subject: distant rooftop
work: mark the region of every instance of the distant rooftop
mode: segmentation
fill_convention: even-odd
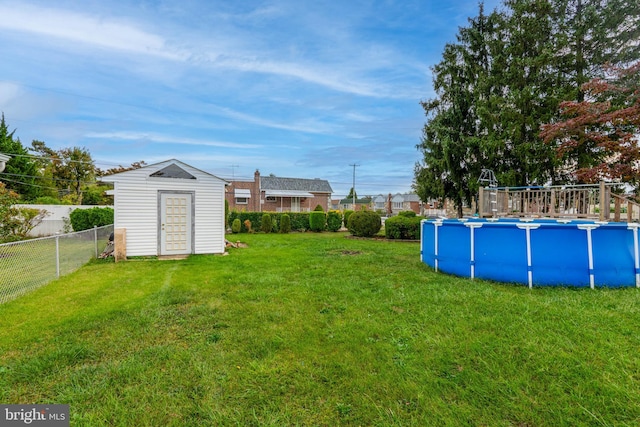
[[[260,186],[262,190],[276,190],[299,191],[313,192],[330,193],[334,193],[328,181],[320,179],[285,178],[284,177],[268,176],[261,176],[261,182]]]

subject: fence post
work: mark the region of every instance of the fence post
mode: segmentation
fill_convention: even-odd
[[[94,240],[95,254],[95,258],[98,258],[98,242],[97,229],[97,225],[94,225]]]
[[[55,237],[56,255],[56,278],[60,278],[60,260],[59,241],[59,232],[57,232]]]
[[[606,200],[605,191],[605,185],[604,181],[600,181],[599,190],[599,206],[600,210],[599,215],[599,220],[604,222],[605,218],[605,198]],[[608,208],[607,206],[607,210],[608,212]]]

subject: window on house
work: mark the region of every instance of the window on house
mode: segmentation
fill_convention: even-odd
[[[241,197],[237,197],[236,199],[235,197],[235,203],[238,204],[248,204],[248,198]]]
[[[276,201],[276,197],[274,196],[267,196],[266,199],[267,202],[274,202]]]
[[[393,202],[393,208],[396,209],[402,209],[403,207],[403,202]]]

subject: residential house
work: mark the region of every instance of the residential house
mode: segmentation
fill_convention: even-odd
[[[333,191],[328,181],[320,179],[286,178],[273,175],[261,176],[257,169],[252,180],[232,180],[226,194],[226,199],[231,210],[283,212],[301,212],[312,211],[318,205],[322,206],[323,210],[328,211],[330,196]]]
[[[356,198],[355,205],[353,198],[346,198],[338,200],[332,200],[332,208],[338,210],[344,211],[349,210],[356,211],[367,210],[371,210],[372,202],[372,197],[367,196],[360,198]]]
[[[381,214],[389,216],[397,215],[400,211],[412,211],[419,215],[424,215],[426,206],[416,194],[406,194],[396,193],[395,195],[389,194],[385,196],[381,194],[373,198],[373,209]]]

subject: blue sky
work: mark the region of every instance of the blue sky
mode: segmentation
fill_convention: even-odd
[[[324,1],[284,0],[263,1],[173,0],[0,1],[0,107],[9,126],[26,147],[36,138],[54,149],[77,146],[87,148],[101,169],[143,160],[149,163],[175,158],[223,178],[251,177],[254,171],[285,177],[328,179],[336,197],[345,195],[351,188],[354,163],[358,196],[411,191],[414,163],[421,159],[417,148],[425,118],[419,102],[433,96],[430,67],[439,61],[445,43],[454,41],[459,26],[478,13],[478,3],[473,0]],[[487,11],[498,5],[497,0],[485,1]]]

